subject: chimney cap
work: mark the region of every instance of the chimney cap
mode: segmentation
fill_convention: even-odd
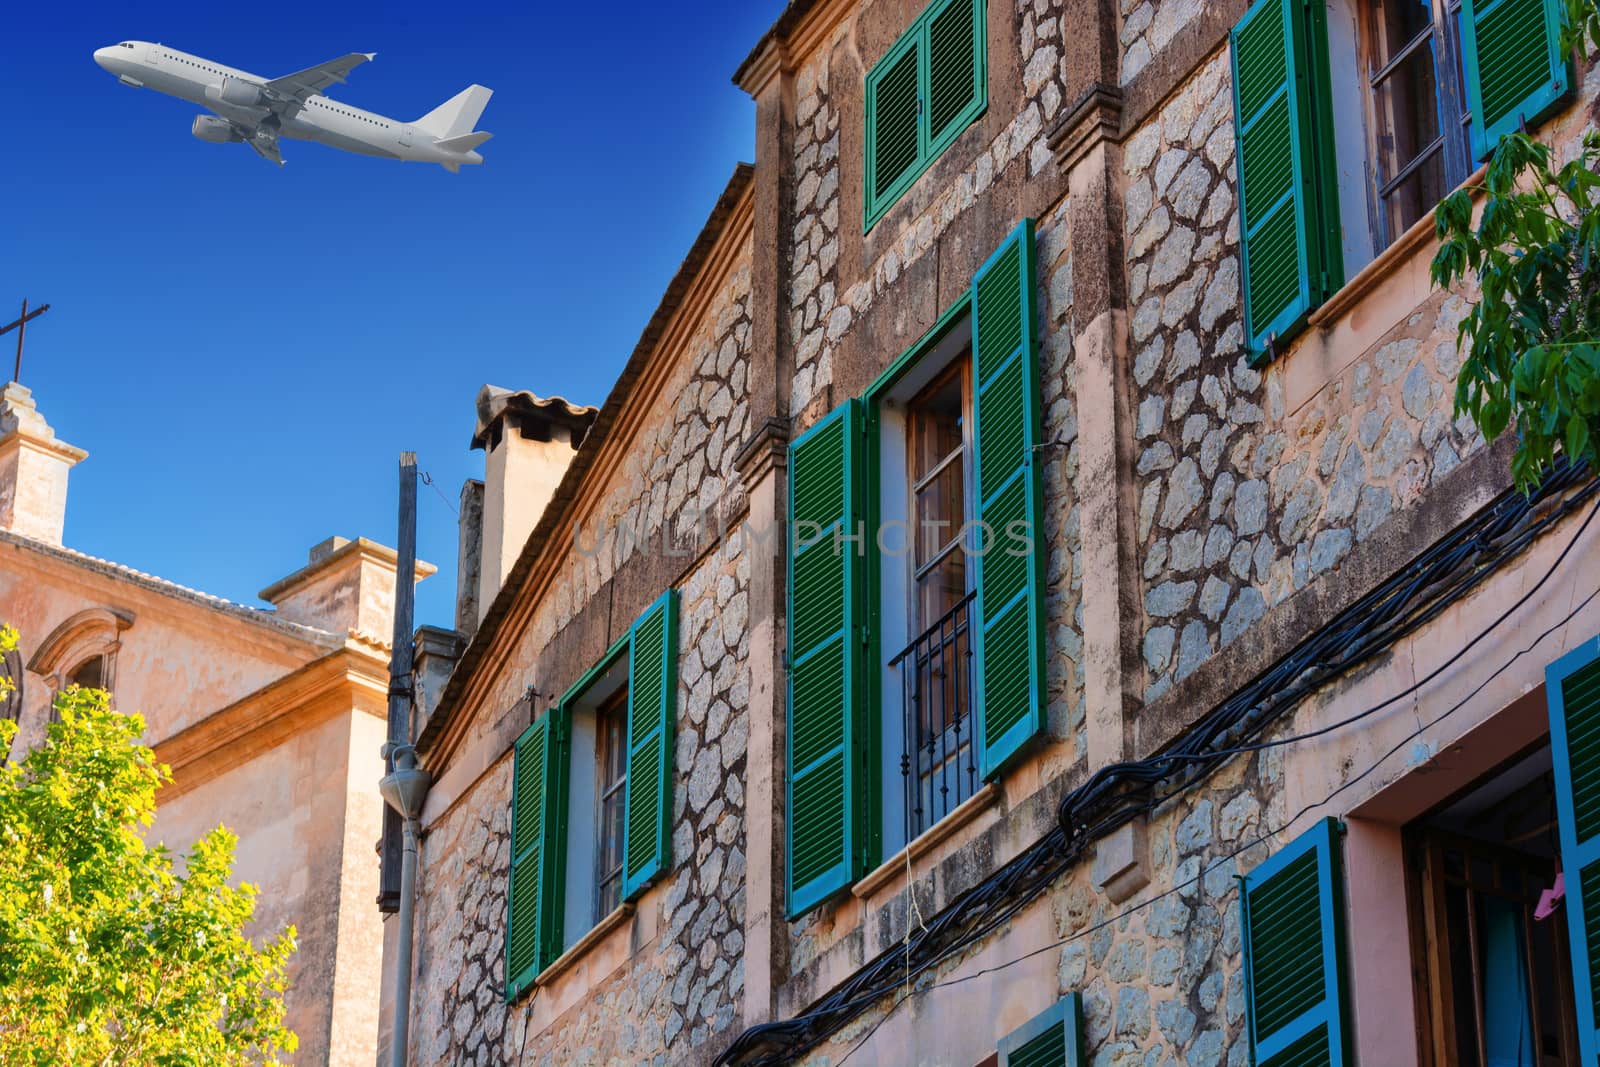
[[[492,430],[509,414],[533,421],[541,421],[552,426],[565,426],[570,430],[573,447],[577,446],[599,413],[596,407],[575,405],[560,396],[545,398],[526,390],[514,391],[486,384],[480,390],[476,398],[477,420],[470,447],[476,449],[487,447]]]

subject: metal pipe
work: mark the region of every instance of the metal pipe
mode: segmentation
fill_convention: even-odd
[[[412,973],[413,916],[421,810],[430,782],[427,772],[417,767],[415,748],[409,744],[389,747],[394,769],[380,782],[380,790],[386,803],[403,817],[403,842],[399,909],[397,920],[400,924],[394,970],[394,1009],[390,1064],[394,1067],[406,1067],[408,1052],[410,995]]]
[[[412,970],[414,889],[418,860],[419,818],[406,817],[403,824],[403,851],[400,900],[398,918],[400,924],[395,994],[394,1029],[391,1046],[391,1067],[406,1067],[409,1037],[409,1011]]]

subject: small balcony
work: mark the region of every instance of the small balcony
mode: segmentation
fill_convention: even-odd
[[[973,653],[970,635],[970,610],[976,594],[969,593],[889,662],[902,678],[902,717],[904,744],[901,760],[906,818],[906,841],[913,841],[977,792],[980,784],[972,735]]]

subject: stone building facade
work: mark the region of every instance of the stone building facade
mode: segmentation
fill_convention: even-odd
[[[220,823],[238,836],[234,877],[259,887],[252,935],[271,937],[293,923],[299,946],[289,965],[286,1022],[299,1038],[296,1064],[370,1065],[377,1051],[382,927],[375,909],[380,873],[373,849],[384,816],[371,785],[380,774],[397,559],[393,550],[365,539],[332,538],[312,549],[308,565],[262,591],[272,611],[239,605],[64,546],[68,473],[87,454],[57,437],[27,389],[13,381],[0,392],[0,620],[20,631],[20,655],[3,666],[20,686],[20,700],[3,711],[17,723],[19,752],[43,740],[55,694],[72,683],[111,689],[115,707],[145,716],[145,739],[174,778],[158,795],[158,815],[150,835],[179,854]]]
[[[1481,83],[1499,32],[1487,4],[1464,54],[1448,19],[1391,25],[1385,5],[1197,4],[1174,0],[794,0],[735,75],[756,102],[756,163],[739,171],[524,548],[420,738],[437,783],[426,817],[412,1063],[1461,1063],[1493,1053],[1577,1064],[1595,1055],[1585,928],[1580,784],[1597,771],[1581,748],[1595,704],[1597,538],[1588,475],[1556,479],[1531,504],[1509,491],[1508,452],[1453,415],[1457,329],[1476,293],[1434,290],[1432,206],[1476,167],[1472,133],[1507,122],[1459,88]],[[555,943],[526,982],[505,972],[516,749],[665,589],[679,591],[672,845],[660,877],[582,936]],[[1023,586],[987,554],[942,586],[938,562],[873,543],[894,517],[926,503],[942,521],[981,518],[1017,492],[1039,538]],[[1569,154],[1593,125],[1594,77],[1555,65],[1519,118]],[[1288,166],[1306,225],[1292,251],[1322,272],[1276,279],[1270,214],[1241,183],[1272,180]],[[1455,126],[1418,132],[1375,103],[1418,41],[1441,73],[1408,74]],[[1291,119],[1322,156],[1259,156],[1253,133],[1302,82],[1337,92],[1336,115],[1299,100]],[[1284,21],[1277,64],[1312,64],[1268,94],[1259,51],[1230,38],[1268,8]],[[630,521],[671,536],[646,550],[582,552],[581,532]],[[810,557],[819,529],[865,530],[836,573]],[[847,667],[818,681],[810,666],[836,654]],[[924,467],[920,441],[954,452]]]

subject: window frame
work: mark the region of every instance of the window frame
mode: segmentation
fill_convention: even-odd
[[[863,83],[863,233],[870,232],[873,227],[988,108],[987,20],[987,0],[932,0],[867,73]],[[973,54],[975,89],[974,99],[953,117],[943,132],[936,136],[930,128],[931,118],[928,103],[931,80],[929,46],[931,24],[944,12],[960,2],[973,5]],[[877,97],[880,84],[896,62],[913,49],[917,51],[917,154],[904,173],[880,194],[875,193],[877,130]]]
[[[888,832],[893,813],[887,803],[891,789],[903,796],[903,779],[900,761],[906,742],[903,724],[898,731],[898,746],[887,744],[886,721],[902,714],[899,706],[891,711],[887,677],[893,672],[888,659],[916,636],[915,530],[908,528],[904,560],[890,560],[904,571],[903,628],[893,649],[886,644],[884,601],[885,552],[881,543],[884,520],[884,498],[882,408],[892,403],[895,390],[958,332],[970,338],[964,348],[953,353],[948,364],[935,370],[912,395],[916,396],[950,370],[955,361],[971,359],[971,309],[969,296],[962,296],[943,311],[932,328],[899,355],[861,395],[866,427],[865,518],[867,528],[880,533],[866,559],[867,652],[867,736],[883,750],[868,763],[871,773],[865,783],[871,870],[883,856],[899,851],[886,846],[898,840],[900,848],[909,847],[916,838],[910,836],[910,814],[899,800],[899,828],[891,837]],[[907,432],[899,460],[908,522],[914,518],[913,484],[909,471],[910,436]],[[970,463],[971,433],[970,405],[963,426],[964,450],[969,452],[964,497],[971,504]],[[938,819],[921,828],[916,837],[924,836],[937,825]],[[896,705],[903,701],[903,688],[896,689]],[[893,777],[889,773],[891,761],[895,769]]]
[[[596,827],[598,839],[596,843],[595,894],[594,912],[597,923],[622,904],[626,859],[624,850],[626,821],[627,757],[629,737],[629,701],[632,692],[625,680],[621,687],[601,701],[596,709]],[[614,867],[607,864],[608,804],[614,804],[617,826],[616,854]],[[614,741],[608,728],[620,719],[621,732]],[[607,781],[613,763],[619,767],[615,779]],[[608,902],[607,891],[613,885],[616,900]]]
[[[1379,20],[1390,0],[1356,0],[1357,24],[1358,76],[1362,92],[1369,194],[1372,199],[1369,215],[1374,257],[1380,255],[1418,221],[1430,214],[1437,203],[1469,178],[1473,170],[1471,158],[1471,112],[1466,93],[1466,73],[1457,19],[1462,13],[1462,0],[1428,0],[1429,26],[1401,44],[1388,59],[1381,59]],[[1380,81],[1399,75],[1402,66],[1420,48],[1431,48],[1434,87],[1433,102],[1438,118],[1439,132],[1432,142],[1392,175],[1383,174],[1383,137],[1393,126],[1384,122],[1379,105]],[[1406,182],[1416,176],[1434,154],[1439,158],[1442,174],[1442,195],[1404,226],[1392,225],[1387,198],[1401,192]]]

